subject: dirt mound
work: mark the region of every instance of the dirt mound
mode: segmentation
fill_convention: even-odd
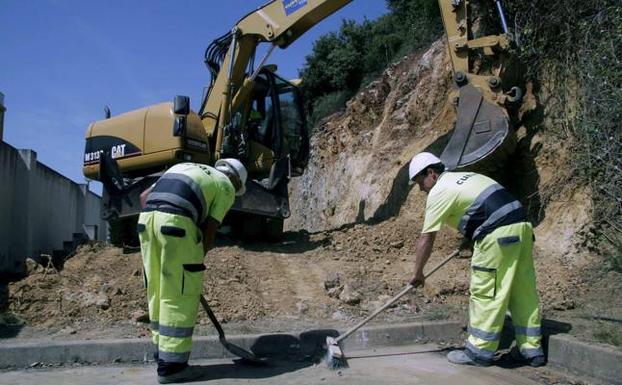
[[[408,228],[394,219],[374,226],[363,225],[312,234],[301,232],[288,232],[284,241],[278,244],[261,243],[240,244],[232,240],[222,239],[206,260],[207,269],[205,278],[204,291],[217,316],[232,330],[252,332],[286,330],[313,325],[333,326],[354,321],[386,301],[405,285],[413,263],[414,241]],[[11,311],[24,319],[29,327],[23,337],[46,335],[52,337],[91,338],[129,336],[143,336],[147,334],[147,320],[143,317],[146,307],[139,253],[124,255],[121,249],[90,245],[82,249],[65,264],[65,269],[59,272],[38,268],[26,279],[11,285]],[[416,319],[425,314],[426,318],[449,318],[449,314],[439,315],[442,310],[426,312],[422,309],[434,309],[455,294],[459,298],[448,301],[464,305],[466,301],[467,280],[466,273],[467,260],[460,260],[444,268],[442,275],[431,279],[425,291],[406,298],[379,319]],[[440,238],[452,244],[458,240],[449,233]],[[198,323],[207,326],[209,322],[201,310]],[[443,255],[438,254],[431,263],[437,263]]]
[[[45,267],[29,262],[29,276],[23,280],[10,285],[10,310],[25,320],[27,325],[54,330],[68,329],[70,333],[82,328],[95,329],[104,324],[121,320],[129,321],[142,315],[146,308],[141,259],[139,254],[124,255],[120,249],[107,247],[100,244],[81,246],[74,257],[66,261],[62,270],[58,271],[51,266]]]

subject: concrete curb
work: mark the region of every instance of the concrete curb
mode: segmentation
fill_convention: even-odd
[[[104,364],[126,362],[142,362],[152,360],[153,346],[149,338],[137,339],[70,341],[3,343],[0,347],[0,369],[28,367],[35,363],[46,365],[55,365],[75,363],[92,364]],[[587,377],[611,384],[622,385],[622,351],[605,346],[585,343],[565,334],[557,334],[548,336],[548,360],[550,365],[583,377]],[[344,352],[370,348],[396,346],[418,343],[462,340],[464,336],[464,325],[458,322],[445,321],[441,322],[420,322],[362,328],[341,343]],[[299,360],[318,359],[325,351],[323,346],[327,336],[337,336],[346,330],[323,329],[294,333],[247,335],[233,335],[226,337],[229,341],[250,351],[261,357],[272,357]],[[207,358],[235,358],[219,342],[216,337],[194,337],[192,359]]]
[[[44,365],[56,365],[73,363],[98,364],[125,362],[140,362],[152,360],[153,346],[149,338],[127,339],[105,340],[4,343],[0,346],[0,368],[22,368],[38,363]],[[422,322],[362,328],[344,341],[341,346],[345,349],[354,350],[375,347],[395,346],[432,341],[448,341],[460,337],[464,327],[460,322]],[[345,331],[337,331],[333,329],[326,329],[294,333],[251,335],[235,335],[227,336],[228,341],[248,350],[261,357],[285,357],[299,359],[307,359],[316,358],[325,352],[323,347],[327,336],[336,336]],[[231,358],[235,357],[225,350],[216,337],[194,337],[191,359],[206,358]]]
[[[603,381],[609,384],[622,385],[622,351],[606,346],[589,344],[577,340],[573,337],[568,335],[553,335],[549,337],[548,348],[548,360],[550,364],[564,369],[575,374]]]

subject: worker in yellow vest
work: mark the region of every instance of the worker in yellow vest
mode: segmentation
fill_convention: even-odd
[[[199,300],[202,291],[205,254],[212,246],[218,226],[234,202],[235,196],[244,194],[247,175],[245,167],[236,159],[223,159],[216,162],[215,167],[193,163],[180,163],[167,170],[154,185],[141,194],[142,211],[138,221],[138,227],[147,293],[152,339],[156,347],[158,383],[186,382],[201,376],[199,368],[188,365]]]
[[[527,221],[525,209],[505,188],[486,176],[469,172],[447,172],[441,160],[431,153],[423,152],[414,156],[409,166],[409,177],[427,196],[424,224],[416,249],[415,271],[410,283],[421,287],[425,282],[423,270],[432,250],[436,234],[443,224],[455,228],[468,238],[475,241],[471,265],[469,318],[468,337],[464,350],[456,350],[448,353],[448,361],[457,364],[484,366],[491,365],[498,346],[507,309],[511,313],[517,344],[517,357],[535,367],[544,365],[546,361],[541,346],[541,331],[539,307],[539,298],[536,287],[532,253],[534,236],[531,223]]]

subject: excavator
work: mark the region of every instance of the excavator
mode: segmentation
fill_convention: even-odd
[[[191,110],[189,97],[176,95],[172,102],[157,104],[111,117],[108,108],[104,119],[93,123],[87,128],[83,172],[87,177],[103,183],[102,217],[107,220],[136,217],[140,210],[139,194],[154,182],[168,168],[176,163],[189,161],[212,165],[220,158],[233,157],[242,161],[249,173],[245,194],[237,198],[228,217],[243,235],[278,238],[282,232],[284,219],[290,216],[288,186],[290,179],[302,175],[309,159],[309,139],[298,81],[289,81],[278,75],[276,65],[265,63],[275,48],[285,49],[309,29],[353,0],[273,0],[246,15],[227,33],[213,41],[205,51],[205,62],[211,74],[211,80],[197,113]],[[510,123],[510,105],[520,102],[521,92],[509,79],[504,62],[511,39],[500,1],[494,0],[503,30],[502,34],[476,37],[471,24],[471,0],[439,0],[453,72],[455,87],[450,97],[457,107],[457,117],[454,131],[441,157],[449,169],[477,168],[484,160],[488,164],[501,164],[515,147],[515,135]],[[257,63],[260,43],[269,47]]]

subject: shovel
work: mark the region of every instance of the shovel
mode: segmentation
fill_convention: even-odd
[[[213,312],[210,307],[205,297],[201,294],[200,301],[202,306],[206,312],[210,320],[213,324],[218,332],[219,338],[220,343],[230,352],[235,355],[243,359],[258,363],[263,363],[263,361],[254,354],[226,340],[225,334],[221,326]]]

